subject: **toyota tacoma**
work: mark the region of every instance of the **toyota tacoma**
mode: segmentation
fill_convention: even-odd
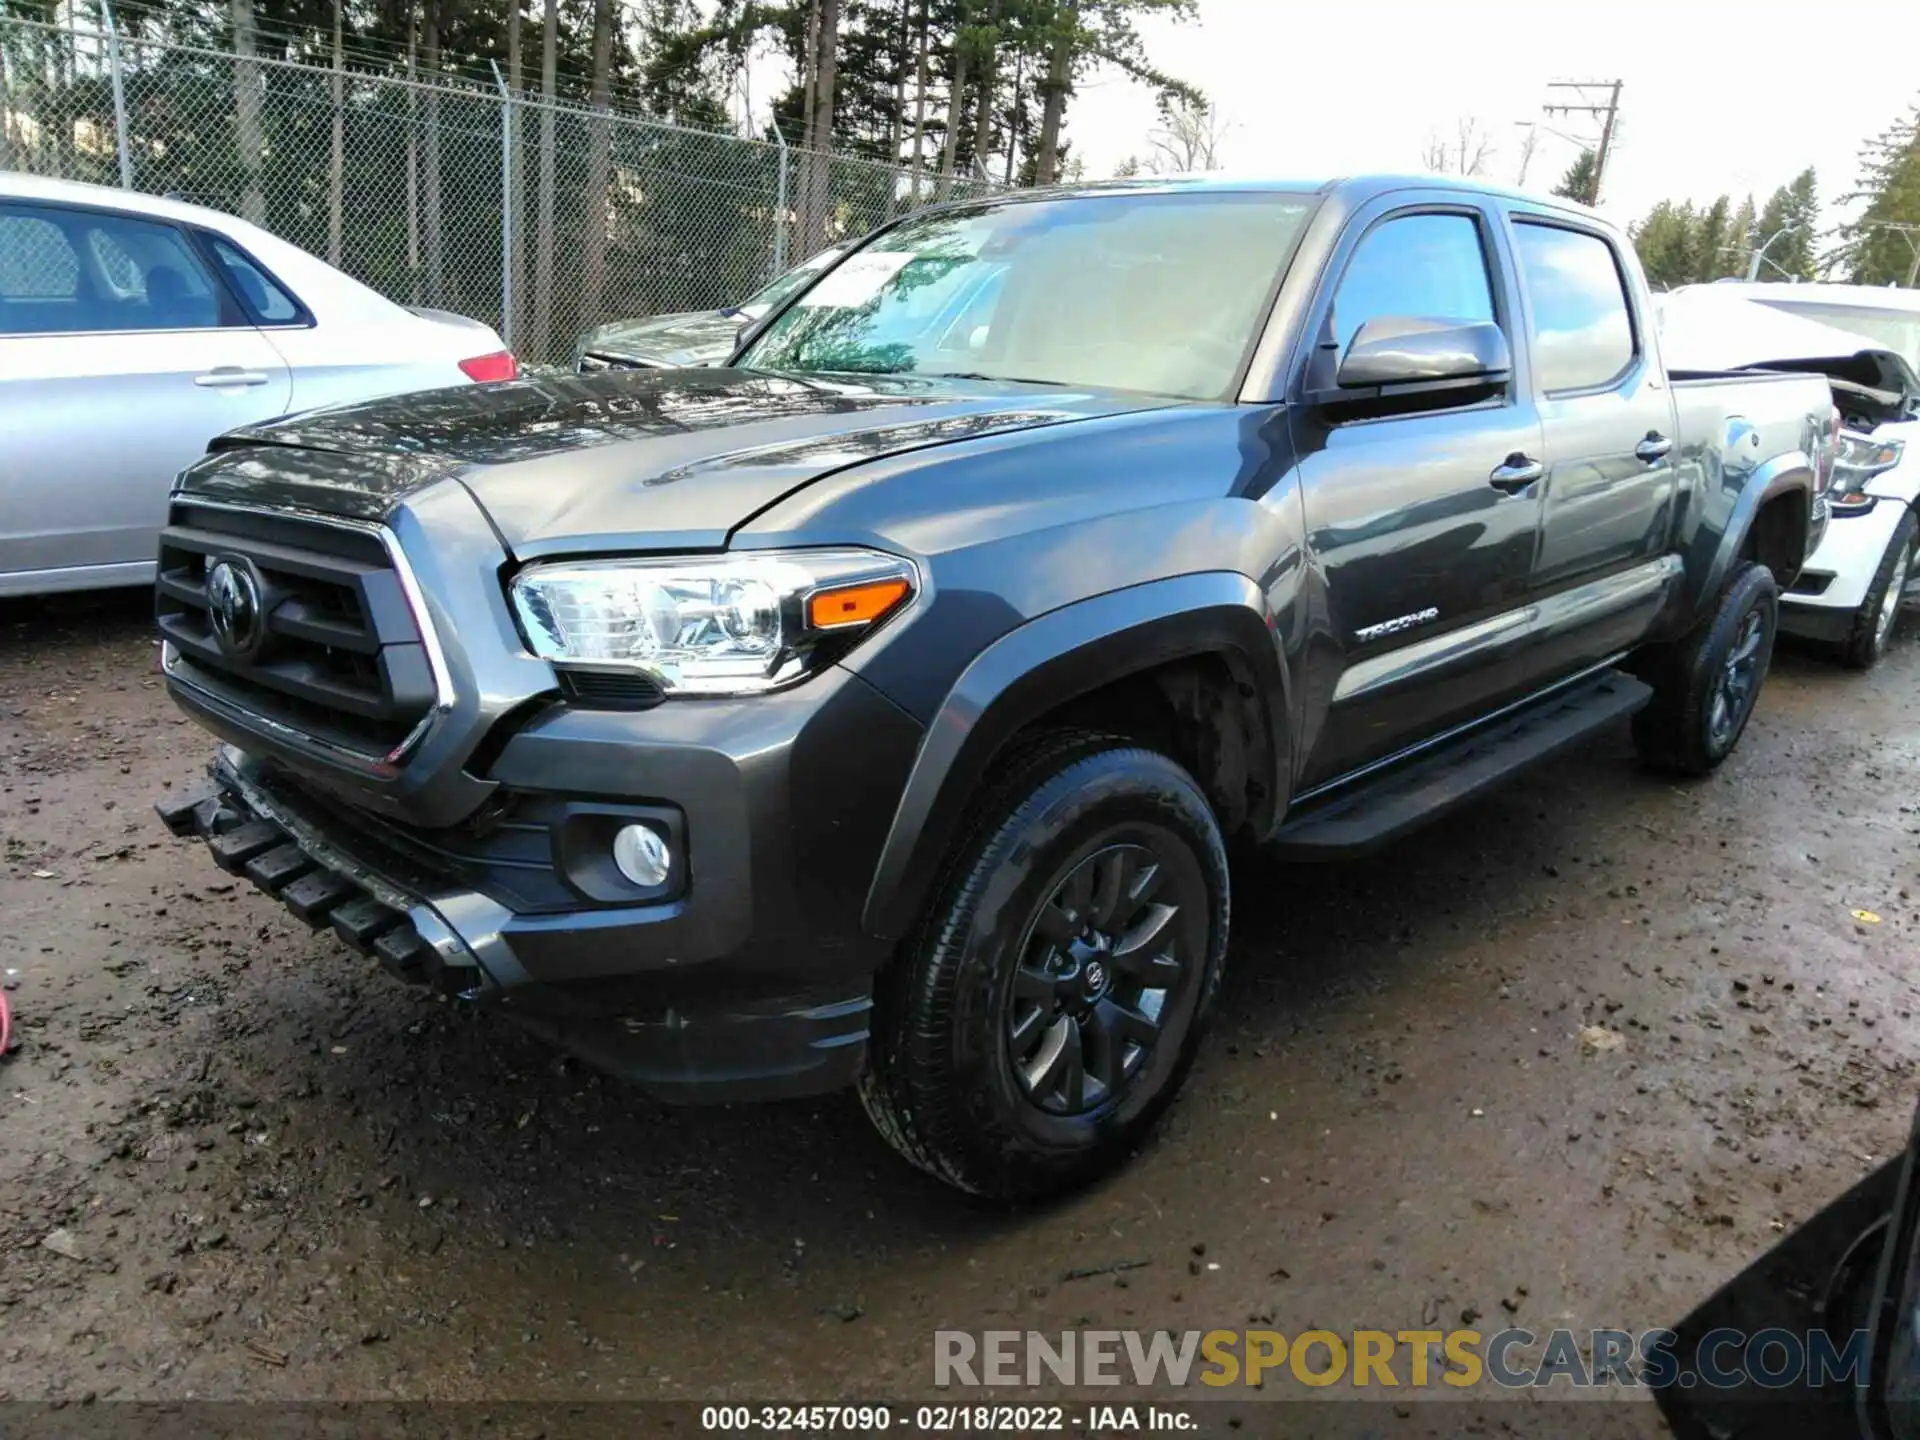
[[[1031,192],[925,210],[879,230],[754,324],[727,368],[523,379],[313,412],[228,434],[180,478],[161,545],[157,611],[169,694],[221,742],[206,785],[160,802],[170,828],[399,976],[489,1008],[663,1099],[721,1101],[855,1088],[885,1139],[924,1170],[973,1193],[1026,1198],[1079,1184],[1124,1159],[1174,1097],[1195,1058],[1228,954],[1230,840],[1276,864],[1358,856],[1596,732],[1626,721],[1645,760],[1680,776],[1712,771],[1740,739],[1769,663],[1779,604],[1818,531],[1837,422],[1824,377],[1665,371],[1632,247],[1587,209],[1434,177],[1289,184],[1207,178]]]

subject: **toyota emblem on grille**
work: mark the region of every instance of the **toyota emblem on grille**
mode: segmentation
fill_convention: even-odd
[[[213,632],[222,649],[237,658],[243,658],[257,650],[263,637],[264,617],[259,583],[246,563],[236,559],[220,559],[209,568],[206,578],[206,593]]]

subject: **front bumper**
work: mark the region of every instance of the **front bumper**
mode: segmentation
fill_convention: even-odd
[[[824,1091],[852,1078],[861,1062],[873,978],[892,946],[862,924],[868,891],[923,734],[918,722],[849,670],[831,666],[800,685],[754,697],[675,700],[642,709],[600,709],[525,649],[504,601],[500,540],[465,486],[439,480],[412,491],[378,523],[232,501],[214,469],[174,498],[175,549],[236,563],[286,593],[264,650],[238,661],[216,634],[202,649],[209,675],[167,667],[168,693],[224,743],[208,790],[160,806],[175,831],[203,836],[219,862],[382,962],[398,976],[492,1008],[665,1098],[726,1100]],[[396,749],[329,740],[355,706],[388,720],[389,656],[425,649],[435,697],[423,723]],[[642,889],[616,869],[612,841],[627,823],[644,823],[669,840],[676,857],[667,884]],[[345,494],[368,494],[373,476],[333,474],[325,451],[287,468],[307,498],[331,477]],[[183,559],[166,595],[196,614],[164,612],[198,638],[206,575]],[[314,621],[334,599],[354,624]]]
[[[664,1100],[725,1102],[821,1093],[851,1083],[863,1062],[873,975],[888,953],[884,941],[861,932],[859,907],[919,737],[918,727],[853,675],[836,670],[797,691],[737,705],[667,705],[637,714],[553,708],[501,744],[488,777],[511,802],[494,847],[457,843],[452,832],[408,832],[277,762],[223,747],[204,786],[157,807],[174,833],[202,837],[221,868],[245,876],[316,929],[326,927],[400,978],[485,1007]],[[668,898],[638,902],[605,891],[578,863],[579,842],[606,814],[676,815],[685,883]]]

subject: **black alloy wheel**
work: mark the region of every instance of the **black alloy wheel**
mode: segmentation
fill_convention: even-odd
[[[1158,899],[1164,862],[1143,844],[1113,844],[1080,860],[1060,882],[1035,919],[1012,979],[1007,1027],[1008,1056],[1022,1092],[1042,1110],[1059,1115],[1083,1115],[1106,1104],[1138,1073],[1161,1038],[1160,1020],[1189,969],[1180,956],[1179,906]]]
[[[1727,751],[1750,713],[1764,675],[1767,654],[1764,643],[1768,637],[1761,613],[1756,610],[1747,612],[1734,641],[1716,674],[1709,702],[1707,721],[1709,745],[1719,751]]]

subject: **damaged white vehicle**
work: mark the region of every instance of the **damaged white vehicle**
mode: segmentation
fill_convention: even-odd
[[[1659,298],[1662,349],[1669,366],[1692,369],[1758,368],[1816,372],[1828,375],[1843,423],[1840,452],[1825,496],[1832,522],[1799,576],[1781,595],[1781,630],[1836,645],[1846,664],[1867,670],[1885,654],[1900,621],[1902,608],[1920,603],[1920,564],[1916,564],[1916,502],[1920,495],[1920,362],[1920,291],[1837,285],[1722,282],[1682,288]]]

